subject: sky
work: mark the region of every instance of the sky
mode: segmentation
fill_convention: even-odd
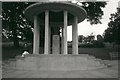
[[[116,11],[117,6],[118,8],[118,1],[120,1],[120,0],[109,0],[107,3],[106,7],[104,9],[103,7],[104,15],[101,17],[104,19],[101,19],[102,24],[92,25],[91,26],[89,21],[88,23],[86,19],[82,22],[78,24],[78,35],[82,35],[86,36],[91,34],[92,32],[94,36],[95,34],[95,36],[99,34],[102,35],[104,34],[102,33],[106,30],[104,29],[107,29],[108,25],[107,25],[110,20],[109,21],[110,15],[111,13],[115,13]],[[67,35],[67,40],[70,41],[72,40],[72,27],[70,26],[69,25],[67,29],[67,33],[68,37]]]

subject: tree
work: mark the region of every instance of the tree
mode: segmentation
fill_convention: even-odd
[[[84,37],[83,35],[79,35],[78,38],[78,42],[82,42]]]
[[[120,12],[118,9],[118,11],[112,14],[111,13],[110,22],[108,24],[109,27],[105,30],[104,35],[104,41],[107,42],[114,42],[120,44]]]
[[[97,36],[97,40],[95,41],[94,42],[95,46],[100,47],[104,47],[103,38],[102,36],[98,34]]]
[[[3,19],[2,17],[3,22],[2,20],[3,28],[8,30],[12,32],[12,39],[14,43],[14,46],[18,47],[19,45],[18,35],[20,31],[20,27],[29,27],[30,26],[29,21],[28,23],[24,16],[24,10],[27,6],[31,4],[32,3],[18,2],[3,2],[2,5],[2,13]]]
[[[94,41],[95,37],[94,35],[88,35],[88,36],[83,38],[83,41],[87,43],[92,43]]]
[[[84,5],[81,7],[85,8],[85,9],[87,12],[87,21],[89,21],[91,25],[92,24],[96,24],[101,23],[99,24],[103,23],[99,20],[101,20],[103,15],[104,15],[102,9],[103,8],[104,8],[107,3],[105,2],[83,2],[82,4]]]
[[[103,41],[103,37],[102,36],[98,34],[97,37],[97,41],[103,42],[101,41]]]

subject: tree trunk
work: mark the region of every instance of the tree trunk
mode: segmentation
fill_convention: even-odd
[[[14,45],[15,47],[19,47],[19,41],[17,37],[16,27],[15,29],[15,27],[17,26],[13,27],[13,32],[12,30],[13,34],[13,39]]]
[[[14,3],[13,3],[12,7],[13,7],[12,11],[10,17],[11,15],[11,24],[9,25],[11,25],[13,37],[14,47],[19,47],[19,41],[17,37],[17,26],[16,19],[16,15],[15,11],[16,13],[15,7],[16,7]]]
[[[13,21],[15,20],[11,20],[12,25],[11,23],[13,37],[14,46],[17,47],[19,47],[19,41],[17,37],[17,27],[16,22]]]

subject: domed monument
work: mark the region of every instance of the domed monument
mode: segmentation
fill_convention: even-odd
[[[29,70],[35,70],[39,71],[40,70],[55,71],[59,71],[84,70],[94,69],[101,68],[105,67],[105,65],[100,63],[99,60],[95,60],[95,57],[92,57],[87,54],[79,54],[78,51],[78,23],[82,22],[87,16],[87,14],[86,10],[79,5],[75,3],[72,3],[72,1],[44,1],[36,3],[35,3],[29,6],[25,9],[25,15],[27,19],[33,23],[34,23],[34,29],[33,48],[33,54],[26,55],[24,58],[18,59],[16,61],[16,67],[14,67],[18,69]],[[67,36],[69,36],[67,33],[67,26],[71,26],[70,25],[72,26],[72,53],[68,55]],[[43,52],[41,52],[40,45],[41,44],[43,44]],[[41,36],[45,36],[44,37],[43,41],[41,41]],[[45,43],[40,43],[43,42]]]
[[[32,5],[29,6],[25,11],[25,15],[27,19],[34,23],[34,43],[33,54],[39,54],[40,36],[40,30],[42,26],[45,27],[45,35],[44,50],[44,54],[62,54],[68,54],[67,49],[67,26],[72,25],[72,37],[73,53],[71,54],[78,54],[78,28],[77,24],[84,20],[86,18],[87,14],[85,10],[80,6],[71,2],[72,1],[46,1],[44,2],[36,3]],[[61,34],[63,35],[61,37],[60,35],[60,29],[62,30]],[[61,47],[60,45],[61,43]],[[51,48],[52,46],[52,50]]]

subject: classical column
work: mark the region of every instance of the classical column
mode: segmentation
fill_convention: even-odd
[[[63,34],[63,54],[67,54],[67,11],[64,11],[64,21]]]
[[[49,26],[49,38],[48,36],[49,41],[48,43],[49,49],[48,47],[49,51],[48,51],[50,55],[51,51],[51,26]]]
[[[49,11],[47,9],[45,12],[45,41],[44,54],[49,54]]]
[[[72,27],[72,54],[78,54],[78,27],[77,22],[78,24],[78,19],[75,15],[74,20]]]
[[[61,41],[61,54],[65,53],[64,52],[64,47],[63,36],[63,28],[62,26],[61,36],[62,34]]]
[[[35,16],[34,19],[34,36],[33,49],[33,54],[39,54],[39,42],[40,38],[39,40],[40,36],[39,23],[38,16]]]

